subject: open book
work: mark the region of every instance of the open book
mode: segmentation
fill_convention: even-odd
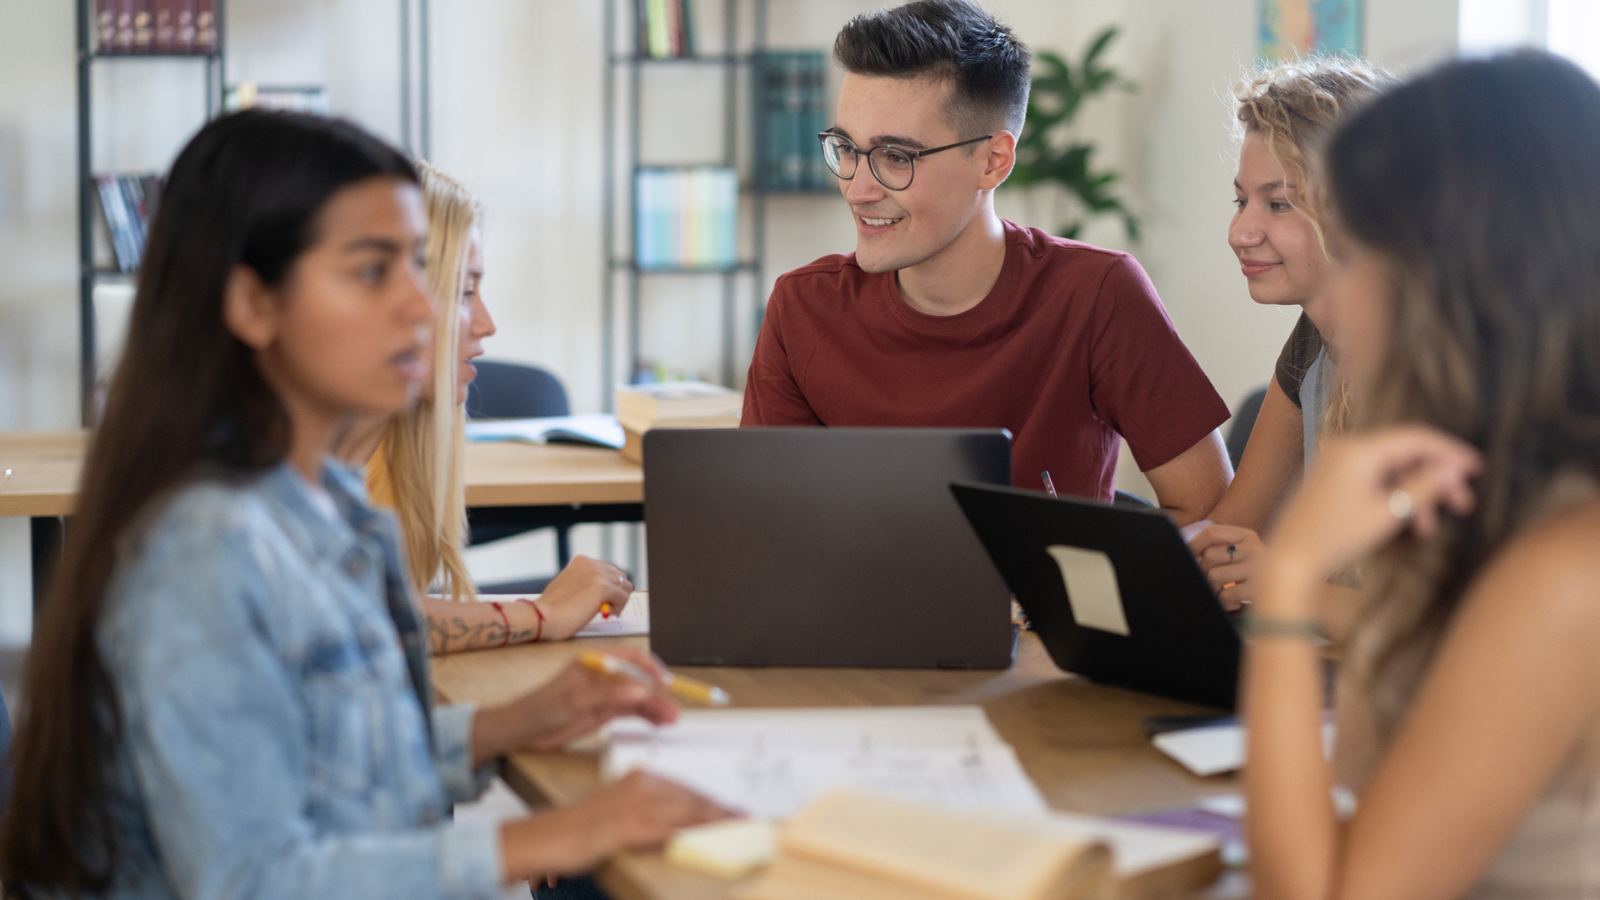
[[[765,872],[733,895],[740,900],[820,900],[847,897],[857,900],[1072,900],[1102,896],[1112,877],[1112,855],[1107,845],[1100,841],[1008,826],[934,807],[851,791],[828,793],[778,831],[778,857]]]
[[[472,442],[511,441],[536,444],[569,443],[586,444],[613,449],[621,449],[625,439],[623,431],[614,416],[600,414],[584,414],[570,416],[515,419],[481,420],[470,421],[465,424],[465,437]]]

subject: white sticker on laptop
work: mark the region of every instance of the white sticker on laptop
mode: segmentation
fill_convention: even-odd
[[[1106,553],[1064,545],[1052,545],[1045,548],[1059,566],[1073,616],[1078,625],[1124,636],[1130,635],[1115,571]]]

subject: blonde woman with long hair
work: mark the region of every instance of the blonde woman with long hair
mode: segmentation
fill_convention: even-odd
[[[392,508],[399,519],[411,578],[423,600],[433,653],[446,653],[532,641],[566,639],[586,624],[606,602],[620,612],[633,588],[625,573],[614,565],[580,555],[574,558],[539,597],[504,603],[480,603],[463,557],[467,528],[463,467],[463,405],[476,371],[471,361],[483,353],[483,340],[496,332],[479,288],[484,273],[481,205],[462,185],[426,163],[419,163],[429,227],[425,270],[436,304],[430,372],[418,403],[406,412],[355,427],[339,448],[342,458],[368,466],[368,489],[375,504]]]
[[[1301,307],[1301,315],[1279,358],[1236,476],[1217,506],[1205,517],[1213,524],[1196,534],[1191,545],[1224,605],[1233,610],[1254,597],[1253,571],[1262,549],[1261,532],[1265,531],[1313,456],[1319,434],[1329,427],[1341,431],[1346,402],[1327,343],[1332,318],[1322,295],[1329,264],[1322,233],[1325,192],[1308,165],[1314,145],[1329,133],[1341,116],[1390,82],[1389,76],[1374,67],[1347,57],[1314,57],[1256,71],[1236,88],[1236,126],[1241,143],[1234,202],[1237,209],[1227,237],[1257,304]]]

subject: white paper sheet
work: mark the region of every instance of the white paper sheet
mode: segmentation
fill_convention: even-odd
[[[1045,802],[1018,762],[1014,752],[996,733],[979,707],[903,707],[895,708],[767,710],[694,710],[683,713],[677,724],[659,729],[634,719],[612,725],[602,763],[602,776],[612,780],[638,768],[678,781],[730,807],[761,817],[788,818],[831,788],[852,787],[957,810],[1044,812]]]
[[[1242,768],[1246,760],[1246,739],[1244,727],[1237,724],[1227,724],[1173,731],[1156,735],[1151,740],[1156,747],[1197,775],[1206,776],[1230,772]],[[1330,720],[1324,722],[1322,734],[1325,755],[1331,755],[1335,736],[1335,724]]]
[[[1065,545],[1052,545],[1045,548],[1058,564],[1066,590],[1071,610],[1078,625],[1124,636],[1130,635],[1114,567],[1106,553]]]

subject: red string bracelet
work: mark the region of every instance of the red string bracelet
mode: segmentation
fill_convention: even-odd
[[[510,639],[511,631],[508,618],[501,603],[497,601],[490,601],[490,605],[495,608],[502,619],[505,630],[501,647],[508,646]]]
[[[542,633],[545,623],[545,615],[537,602],[530,598],[520,598],[515,602],[524,603],[528,603],[535,611],[538,618],[538,628],[533,641],[538,643],[542,638]]]

